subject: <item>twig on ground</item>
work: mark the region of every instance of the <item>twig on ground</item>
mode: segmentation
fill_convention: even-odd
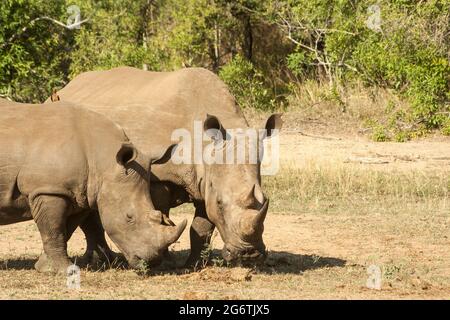
[[[370,164],[386,164],[390,163],[390,161],[376,158],[364,157],[350,157],[345,160],[344,159],[344,163],[351,163]]]
[[[342,140],[341,138],[335,137],[330,137],[315,135],[307,134],[303,132],[299,131],[296,132],[299,133],[301,135],[309,137],[318,139],[331,140]]]

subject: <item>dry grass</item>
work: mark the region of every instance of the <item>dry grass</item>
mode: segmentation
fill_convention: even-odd
[[[339,85],[334,89],[330,89],[328,84],[308,80],[292,88],[292,92],[287,98],[287,107],[278,111],[284,113],[285,126],[283,130],[299,130],[319,132],[323,134],[343,134],[352,136],[360,134],[370,138],[372,131],[370,123],[376,121],[381,124],[388,124],[394,113],[403,111],[409,114],[411,106],[391,90],[374,87],[366,87],[359,82],[351,86]],[[244,113],[252,126],[261,126],[268,113],[250,109],[244,109]]]
[[[216,266],[209,266],[202,270],[166,269],[153,269],[150,275],[140,275],[131,270],[117,269],[98,271],[82,269],[80,290],[67,290],[65,277],[38,273],[32,268],[42,249],[39,233],[33,222],[0,227],[0,299],[331,299],[450,299],[450,149],[449,140],[418,141],[404,144],[388,143],[372,143],[359,137],[337,136],[337,128],[331,129],[339,139],[324,139],[307,137],[293,133],[295,124],[287,123],[291,133],[281,135],[282,167],[278,175],[263,178],[264,187],[271,199],[270,210],[266,220],[264,238],[270,253],[266,263],[257,269],[220,267],[219,249],[223,246],[219,236],[215,237],[212,255]],[[371,290],[366,287],[367,267],[373,264],[379,266],[383,272],[381,290]],[[189,233],[185,232],[178,243],[171,248],[175,260],[180,266],[187,257],[189,246]],[[73,257],[80,256],[85,250],[84,236],[78,230],[69,243],[69,254]],[[348,157],[370,157],[388,159],[389,163],[377,166],[345,162]],[[192,217],[193,207],[185,204],[171,213],[175,222]],[[323,134],[320,127],[317,132],[311,132],[319,135]]]
[[[267,176],[264,181],[264,188],[272,200],[271,207],[283,211],[289,210],[294,211],[306,206],[317,206],[321,212],[330,211],[321,207],[337,204],[373,207],[390,203],[386,208],[390,208],[392,204],[397,203],[401,205],[412,202],[416,206],[431,206],[440,201],[446,202],[450,197],[450,170],[445,172],[413,171],[386,171],[369,169],[362,167],[335,163],[318,165],[314,162],[310,162],[304,167],[284,166],[276,176]]]
[[[385,173],[374,170],[358,170],[341,167],[311,167],[302,169],[296,168],[283,168],[278,176],[265,178],[265,186],[272,198],[271,211],[266,221],[265,240],[270,251],[265,265],[256,269],[220,267],[209,266],[202,270],[166,269],[153,270],[152,275],[142,276],[130,270],[116,269],[95,272],[83,269],[81,291],[67,289],[65,277],[40,274],[33,270],[33,265],[41,250],[39,235],[33,223],[18,224],[0,228],[3,246],[0,250],[0,298],[7,299],[253,299],[323,299],[327,298],[352,299],[450,298],[450,211],[448,175],[428,175],[416,173]],[[382,290],[366,289],[367,267],[373,263],[383,269]],[[188,234],[184,233],[180,242],[173,246],[173,256],[180,265],[188,255]],[[69,251],[72,256],[81,255],[85,246],[83,237],[78,231],[70,244]],[[185,205],[173,213],[175,221],[190,216],[191,208]],[[218,236],[213,245],[218,250],[222,244]],[[212,256],[219,255],[216,249]]]

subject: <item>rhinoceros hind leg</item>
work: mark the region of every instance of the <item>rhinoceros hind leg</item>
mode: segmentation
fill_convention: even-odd
[[[56,196],[43,195],[36,197],[31,205],[32,209],[32,214],[40,232],[43,244],[44,252],[35,265],[36,270],[40,272],[53,273],[66,273],[68,267],[71,263],[67,255],[66,228],[66,222],[67,212],[70,208],[69,204],[65,198]]]
[[[202,251],[208,246],[211,240],[211,237],[215,227],[213,223],[208,219],[206,215],[206,211],[204,203],[195,204],[196,208],[195,215],[190,230],[190,234],[191,252],[185,264],[185,267],[192,267],[198,265],[201,255]]]
[[[90,212],[87,218],[82,222],[80,226],[86,237],[87,244],[87,248],[85,253],[81,259],[91,265],[100,265],[112,266],[121,260],[118,254],[111,250],[105,238],[105,232],[103,227],[98,212]]]

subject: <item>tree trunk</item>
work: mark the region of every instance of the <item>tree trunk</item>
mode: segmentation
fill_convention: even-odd
[[[142,23],[141,28],[141,37],[142,45],[144,49],[145,52],[147,52],[148,46],[147,47],[148,35],[148,22],[149,18],[150,20],[153,25],[153,5],[154,5],[152,0],[147,0],[141,10]],[[148,71],[148,64],[144,62],[142,66],[142,70]]]
[[[243,42],[242,47],[244,56],[247,60],[252,61],[253,55],[253,35],[251,22],[250,15],[246,14],[243,14],[241,19],[243,26]]]

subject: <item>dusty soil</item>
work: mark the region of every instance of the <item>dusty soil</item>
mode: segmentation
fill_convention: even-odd
[[[130,270],[113,269],[98,272],[82,270],[81,279],[81,290],[67,290],[65,277],[40,274],[33,270],[33,265],[41,251],[40,237],[32,222],[2,227],[2,246],[0,252],[0,299],[94,298],[109,299],[115,298],[126,299],[291,299],[337,298],[342,299],[363,298],[379,299],[386,298],[450,298],[450,221],[448,212],[427,213],[412,218],[405,214],[388,218],[385,214],[372,215],[345,213],[334,215],[315,216],[307,213],[285,213],[271,212],[267,219],[265,237],[270,253],[265,266],[257,270],[242,268],[208,267],[201,271],[168,270],[149,276],[141,276]],[[373,264],[379,266],[384,272],[381,290],[371,290],[366,287],[367,267]],[[185,233],[180,242],[174,245],[172,249],[176,260],[181,263],[187,255],[189,233]],[[70,242],[69,252],[73,256],[82,254],[85,246],[83,235],[78,231]],[[219,249],[222,243],[217,237],[213,245]],[[174,219],[178,221],[187,214],[176,214]]]
[[[80,291],[67,289],[65,277],[40,274],[33,270],[33,265],[41,251],[41,242],[36,226],[31,222],[0,227],[0,299],[30,298],[35,299],[60,298],[149,299],[320,299],[327,298],[350,299],[414,299],[418,298],[433,299],[450,298],[450,199],[438,199],[432,203],[396,203],[396,208],[387,210],[383,199],[368,205],[355,203],[339,206],[331,213],[318,214],[306,207],[296,212],[271,210],[265,224],[265,241],[270,251],[265,266],[255,269],[210,266],[200,271],[173,269],[152,272],[150,276],[137,275],[133,270],[113,269],[102,271],[82,270]],[[374,143],[361,136],[339,135],[332,131],[289,128],[280,136],[282,164],[301,167],[312,161],[321,162],[349,163],[369,168],[448,172],[450,165],[450,139],[441,137],[406,143]],[[367,267],[373,264],[381,267],[383,274],[381,290],[367,289],[366,284],[368,278]],[[171,248],[174,258],[180,265],[187,256],[189,245],[188,232],[184,232],[180,241]],[[78,230],[69,244],[70,256],[80,256],[86,247],[83,236]],[[184,206],[173,214],[174,220],[179,222],[183,217],[191,218],[193,210],[190,206]],[[214,240],[214,247],[220,249],[222,245],[219,235]]]
[[[346,163],[359,164],[370,169],[393,170],[450,170],[450,138],[442,136],[404,143],[386,142],[373,142],[362,136],[351,136],[334,133],[330,134],[314,133],[304,130],[286,129],[280,135],[280,146],[281,164],[302,167],[309,163]]]

